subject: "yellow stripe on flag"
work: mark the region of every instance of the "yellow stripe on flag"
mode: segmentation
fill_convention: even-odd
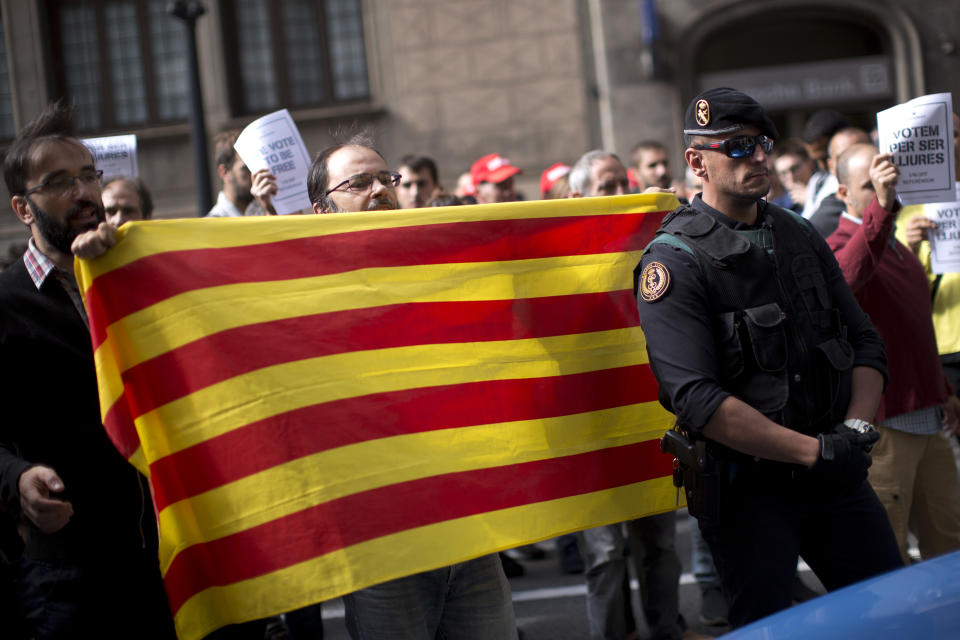
[[[670,423],[670,416],[656,401],[629,406],[553,418],[501,423],[409,434],[349,445],[297,459],[169,506],[160,513],[160,528],[165,534],[161,544],[161,567],[165,572],[176,553],[188,546],[226,536],[337,498],[397,483],[445,474],[565,456],[659,438]],[[403,460],[422,459],[421,465],[405,466]],[[358,461],[362,461],[365,472],[357,475]]]
[[[531,504],[443,522],[377,538],[266,575],[225,586],[207,589],[186,602],[176,616],[178,631],[183,638],[198,638],[227,623],[263,618],[285,608],[293,609],[330,599],[369,585],[362,576],[377,574],[389,579],[465,561],[473,557],[464,550],[480,547],[502,550],[564,533],[553,528],[555,522],[570,523],[567,533],[588,526],[617,522],[644,514],[660,513],[676,508],[676,493],[669,478],[659,478],[613,489]],[[423,558],[429,558],[430,567],[423,565]]]
[[[102,409],[118,445],[139,467],[154,463],[153,490],[163,509],[159,515],[162,567],[181,638],[197,640],[224,625],[270,616],[374,584],[570,531],[676,508],[669,458],[660,453],[655,440],[672,421],[656,398],[641,328],[601,330],[629,323],[631,275],[640,251],[587,254],[643,246],[661,218],[622,214],[669,211],[677,205],[673,194],[646,195],[325,216],[134,222],[118,230],[119,244],[96,261],[76,263],[81,290],[89,292],[98,349],[95,355]],[[590,311],[567,321],[563,310],[582,300]],[[393,333],[383,342],[360,333],[368,326]],[[323,262],[300,262],[317,247],[327,247]],[[389,428],[362,427],[362,415],[370,423],[387,416]],[[134,432],[123,418],[128,406],[137,415]],[[325,327],[309,338],[311,349],[303,348],[303,331]],[[435,408],[428,423],[417,409],[425,403]],[[276,450],[260,446],[276,430]],[[549,394],[570,402],[551,404],[539,401]],[[124,297],[142,281],[144,296]],[[457,264],[418,264],[445,259],[465,261]],[[516,335],[549,337],[482,341]],[[339,312],[326,323],[312,315]],[[331,273],[356,258],[348,273]],[[172,357],[146,361],[187,345]],[[595,394],[574,395],[579,388],[596,388]],[[419,307],[378,308],[439,301]],[[566,252],[560,257],[523,259]],[[486,230],[501,229],[491,241]]]
[[[136,421],[141,443],[148,460],[155,460],[252,422],[314,404],[375,393],[489,380],[531,378],[572,374],[647,363],[648,359],[639,328],[617,330],[534,339],[430,345],[353,352],[303,360],[265,368],[212,385],[140,416]],[[174,431],[164,425],[178,425]]]
[[[502,300],[579,294],[628,289],[632,286],[631,269],[639,260],[640,252],[632,252],[503,262],[492,262],[367,269],[340,274],[292,280],[236,284],[191,291],[171,298],[128,316],[108,328],[108,339],[100,348],[113,341],[119,343],[115,351],[122,356],[121,367],[125,370],[141,362],[211,334],[236,327],[307,315],[404,303]]]
[[[460,207],[423,208],[412,211],[367,212],[317,216],[259,217],[199,220],[193,219],[157,220],[124,224],[117,232],[118,244],[102,257],[91,261],[77,261],[81,291],[85,292],[94,278],[148,256],[174,251],[239,247],[294,239],[332,235],[360,231],[488,220],[505,220],[539,218],[559,218],[580,216],[667,211],[677,206],[674,194],[638,194],[613,198],[587,198],[523,203],[522,207],[501,204]]]

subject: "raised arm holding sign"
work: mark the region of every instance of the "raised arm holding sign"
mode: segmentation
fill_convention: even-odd
[[[311,208],[306,185],[310,159],[306,147],[288,110],[284,109],[257,119],[246,127],[237,139],[235,149],[254,176],[253,189],[258,189],[258,176],[270,174],[275,177],[276,193],[272,195],[272,202],[278,214],[288,214]],[[261,178],[261,183],[267,182]]]
[[[954,199],[954,173],[952,98],[950,92],[923,96],[878,113],[877,118],[880,151],[893,154],[893,161],[901,173],[897,189],[903,204],[916,204],[948,201]]]

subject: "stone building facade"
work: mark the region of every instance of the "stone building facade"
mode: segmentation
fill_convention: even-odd
[[[867,126],[877,110],[924,93],[952,92],[960,99],[959,11],[943,0],[415,0],[205,0],[206,14],[197,21],[197,43],[208,137],[279,108],[289,108],[309,148],[315,152],[331,141],[337,129],[369,125],[390,164],[409,151],[429,154],[437,160],[447,187],[480,156],[497,150],[526,171],[519,183],[528,198],[538,197],[538,173],[556,161],[571,162],[591,147],[613,148],[625,159],[640,139],[658,138],[674,150],[675,168],[682,162],[679,133],[684,105],[701,88],[718,83],[733,84],[765,102],[783,133],[796,136],[809,112],[833,105]],[[155,193],[157,217],[197,216],[191,133],[186,116],[186,69],[183,25],[165,13],[167,0],[0,0],[3,44],[0,74],[0,145],[53,98],[68,97],[84,107],[84,137],[136,133],[140,174]],[[27,237],[0,186],[0,252]],[[210,165],[214,191],[219,183]]]

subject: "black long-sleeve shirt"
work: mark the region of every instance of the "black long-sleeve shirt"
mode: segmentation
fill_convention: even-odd
[[[654,261],[662,263],[670,272],[670,287],[663,296],[652,302],[638,301],[640,319],[653,369],[661,388],[661,393],[666,395],[679,423],[696,430],[702,430],[724,399],[732,394],[720,384],[717,342],[713,320],[718,312],[711,307],[708,285],[698,259],[689,252],[670,244],[657,242],[651,245],[641,260],[642,267]],[[886,362],[884,346],[868,317],[861,310],[845,281],[833,253],[819,234],[811,230],[809,237],[815,253],[818,257],[833,301],[850,333],[847,338],[855,349],[854,366],[869,366],[886,375]],[[694,209],[713,217],[723,224],[734,229],[756,228],[763,222],[762,209],[754,227],[749,227],[710,207],[698,195],[691,204]],[[759,278],[774,278],[778,276],[772,261],[769,272],[755,275]]]

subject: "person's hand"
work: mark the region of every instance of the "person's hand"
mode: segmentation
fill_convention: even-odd
[[[651,186],[644,189],[642,193],[646,194],[653,193],[665,193],[676,194],[676,190],[673,188],[663,188],[655,186]]]
[[[949,435],[955,435],[960,433],[960,400],[952,394],[945,403],[940,406],[943,413],[943,429]]]
[[[881,207],[887,211],[893,211],[896,205],[897,199],[895,188],[899,178],[899,169],[892,161],[892,154],[877,154],[873,159],[870,166],[869,175]]]
[[[276,211],[272,204],[272,197],[278,193],[278,188],[275,176],[267,169],[262,169],[253,174],[252,179],[251,193],[263,209],[269,215],[276,215]]]
[[[71,252],[76,256],[85,259],[91,259],[96,258],[104,254],[108,249],[116,244],[116,240],[115,235],[116,227],[106,222],[101,222],[97,228],[83,233],[77,236],[74,240],[71,246]]]
[[[26,517],[38,527],[43,533],[50,534],[62,529],[73,515],[73,509],[71,503],[51,496],[64,490],[64,483],[52,468],[44,466],[34,466],[21,473],[18,484],[21,508]]]
[[[862,433],[849,428],[845,425],[839,424],[831,432],[818,435],[820,450],[816,462],[810,467],[809,472],[844,483],[856,484],[867,478],[867,471],[872,462],[869,452],[880,437],[879,431],[873,430]]]
[[[923,241],[928,239],[928,232],[936,228],[936,223],[922,215],[916,215],[909,220],[906,227],[906,238],[908,247],[916,254],[919,250],[920,246]]]

